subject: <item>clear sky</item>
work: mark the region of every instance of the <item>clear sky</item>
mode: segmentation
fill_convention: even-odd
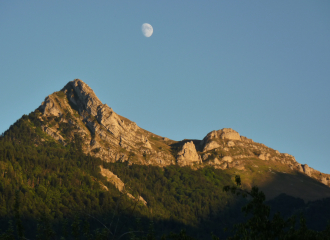
[[[275,1],[211,1],[176,0],[156,1],[85,1],[81,0],[27,1],[0,1],[0,134],[24,114],[28,114],[39,106],[46,96],[61,89],[66,83],[76,78],[81,79],[91,87],[102,102],[107,104],[119,114],[136,122],[139,126],[156,134],[176,140],[189,139],[202,139],[209,131],[232,127],[242,135],[280,151],[294,155],[297,161],[330,174],[330,1],[279,0]],[[143,23],[151,24],[154,30],[153,35],[147,39],[140,30]]]

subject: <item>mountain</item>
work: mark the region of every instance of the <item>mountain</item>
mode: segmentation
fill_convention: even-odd
[[[330,197],[329,176],[296,161],[294,157],[286,153],[282,153],[242,136],[233,129],[225,128],[207,133],[203,140],[189,139],[175,141],[152,133],[137,126],[137,124],[117,114],[109,107],[101,102],[90,87],[78,78],[66,84],[63,89],[48,96],[35,111],[16,121],[0,138],[0,240],[1,230],[10,229],[10,220],[14,220],[17,231],[21,219],[28,239],[49,239],[50,235],[58,239],[102,239],[110,233],[115,240],[132,229],[140,228],[134,219],[138,219],[146,230],[151,220],[158,235],[166,234],[184,229],[199,239],[209,239],[211,232],[221,237],[229,236],[222,228],[231,228],[234,224],[246,220],[239,209],[248,201],[223,192],[223,186],[234,184],[234,175],[240,175],[245,188],[249,189],[255,185],[259,186],[266,194],[270,206],[288,216],[299,213],[305,213],[308,225],[322,231],[329,216],[328,205]],[[67,226],[72,226],[72,233],[67,232]]]
[[[67,84],[63,89],[48,96],[38,109],[40,113],[39,117],[43,131],[64,145],[71,141],[76,134],[82,138],[84,153],[100,158],[106,162],[126,162],[130,164],[150,165],[162,167],[171,165],[186,166],[196,169],[211,166],[217,169],[223,169],[233,174],[238,172],[242,177],[243,181],[248,187],[257,184],[266,192],[269,199],[283,193],[302,198],[307,201],[330,197],[330,176],[311,168],[306,164],[299,164],[294,157],[286,153],[282,153],[241,135],[233,129],[226,128],[208,133],[203,140],[190,140],[176,141],[156,135],[141,128],[134,122],[117,114],[108,105],[101,102],[90,87],[81,80],[76,79]]]

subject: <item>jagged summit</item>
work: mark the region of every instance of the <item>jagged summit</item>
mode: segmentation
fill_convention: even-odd
[[[103,159],[103,160],[112,162],[117,161],[129,161],[132,163],[161,165],[167,165],[171,164],[175,161],[174,157],[170,154],[170,147],[158,136],[138,127],[135,123],[115,113],[107,104],[103,104],[97,97],[92,89],[85,83],[79,79],[75,79],[67,84],[63,89],[48,96],[39,108],[43,116],[42,120],[45,124],[42,129],[56,139],[63,142],[67,141],[63,135],[59,127],[59,123],[49,124],[49,118],[53,116],[59,118],[60,123],[65,123],[69,125],[71,129],[71,139],[74,134],[78,134],[82,137],[84,144],[83,150],[87,153],[94,155]]]
[[[102,103],[95,94],[93,90],[85,83],[81,80],[79,79],[75,79],[67,84],[61,91],[68,93],[68,94],[70,98],[69,99],[78,109],[78,111],[82,111],[85,110],[90,114],[91,114],[96,117],[99,108],[103,105]]]
[[[75,136],[80,136],[83,142],[83,150],[86,154],[90,154],[109,162],[122,161],[131,164],[138,164],[164,166],[175,164],[182,166],[189,166],[196,169],[206,166],[210,166],[221,169],[235,169],[239,171],[247,172],[256,170],[259,165],[266,165],[273,169],[277,168],[283,171],[300,172],[329,186],[330,175],[324,174],[296,161],[294,157],[288,154],[279,152],[264,145],[242,136],[236,131],[230,128],[225,128],[208,133],[203,140],[185,140],[178,142],[156,135],[141,128],[135,123],[117,114],[108,105],[101,102],[91,88],[81,80],[75,79],[67,84],[63,89],[48,96],[39,108],[43,131],[64,144],[73,140]]]

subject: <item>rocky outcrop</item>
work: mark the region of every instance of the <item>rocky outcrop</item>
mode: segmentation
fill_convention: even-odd
[[[238,140],[241,140],[239,133],[234,130],[230,128],[225,128],[221,130],[221,133],[218,132],[220,136],[221,139]]]
[[[235,144],[233,141],[228,141],[228,144],[227,142],[228,147],[232,147],[236,145]]]
[[[225,156],[221,159],[224,161],[228,162],[232,162],[233,160],[234,159],[230,156]]]
[[[311,176],[312,169],[306,164],[304,164],[303,166],[302,164],[303,171],[306,175]]]
[[[208,161],[207,164],[211,165],[212,166],[218,166],[222,163],[221,162],[218,158],[214,158],[214,159]]]
[[[115,113],[107,104],[103,104],[97,97],[92,89],[85,83],[79,79],[75,79],[67,84],[60,92],[56,92],[48,96],[39,108],[43,115],[42,122],[47,123],[52,116],[59,117],[66,120],[71,126],[72,137],[77,133],[82,137],[84,144],[83,149],[86,154],[90,154],[100,158],[107,162],[124,161],[128,161],[129,163],[148,164],[166,166],[175,162],[175,157],[167,151],[163,151],[162,148],[154,148],[153,143],[149,139],[150,133],[138,127],[137,124]],[[66,141],[61,136],[61,132],[52,124],[45,124],[43,130],[55,139],[62,142]],[[166,146],[165,141],[159,138],[158,145],[162,145]],[[165,139],[168,143],[171,140]]]
[[[172,164],[177,164],[181,166],[191,166],[197,168],[209,165],[222,169],[233,168],[244,170],[247,162],[253,160],[271,161],[287,165],[290,170],[299,171],[328,185],[330,175],[320,173],[306,165],[299,164],[292,155],[274,150],[243,136],[231,128],[225,128],[208,133],[203,140],[188,141],[184,140],[184,144],[151,133],[137,126],[137,124],[119,115],[110,107],[99,100],[92,89],[85,83],[79,79],[75,79],[67,84],[63,89],[48,96],[38,109],[42,114],[37,116],[41,122],[42,130],[54,139],[64,144],[74,140],[77,135],[83,141],[82,148],[85,153],[98,157],[107,162],[128,162],[128,164],[148,164],[163,167]],[[115,183],[120,189],[120,181]]]
[[[265,160],[269,160],[270,156],[270,154],[268,153],[263,153],[258,156],[260,158],[258,159]]]
[[[242,141],[248,143],[253,143],[254,141],[253,140],[243,136],[240,136],[241,140]]]
[[[44,102],[42,102],[41,107],[40,105],[39,110],[43,112],[45,116],[61,116],[63,113],[62,109],[59,105],[59,104],[56,100],[56,99],[53,95],[49,95],[51,96],[46,97]]]
[[[136,199],[135,197],[126,191],[125,186],[125,185],[118,176],[113,173],[107,169],[106,169],[101,166],[100,167],[100,172],[102,176],[106,177],[107,181],[108,181],[114,185],[119,191],[124,193],[130,198],[134,200],[136,200]],[[147,203],[140,195],[137,199],[138,201],[140,201],[145,205],[147,205]],[[106,186],[102,185],[104,189],[108,190]]]
[[[218,138],[220,139],[237,140],[241,140],[239,133],[234,130],[230,128],[224,128],[219,130],[210,132],[205,138],[208,139]]]
[[[178,152],[177,159],[177,164],[181,166],[192,165],[196,163],[201,163],[202,161],[200,155],[199,156],[197,152],[194,144],[192,141],[184,144],[181,150],[181,151]]]
[[[203,151],[207,151],[220,147],[220,145],[215,141],[218,139],[236,140],[240,141],[241,139],[239,133],[234,130],[230,128],[223,128],[223,129],[215,131],[208,133],[201,143],[202,147],[203,147]],[[234,147],[235,143],[231,141],[230,145]]]
[[[119,140],[119,139],[129,145],[136,142],[140,142],[146,139],[136,132],[140,128],[133,122],[129,121],[125,121],[110,108],[107,104],[103,104],[97,97],[92,89],[86,84],[82,81],[78,79],[74,80],[75,81],[70,82],[62,89],[67,95],[69,101],[71,105],[78,110],[79,114],[83,116],[85,121],[88,122],[89,129],[94,133],[107,140],[101,130],[103,126],[112,136],[113,136]]]
[[[204,161],[208,159],[210,155],[211,157],[211,154],[209,153],[207,153],[202,155],[202,160]]]
[[[56,140],[64,144],[65,144],[65,140],[64,139],[59,132],[60,131],[57,131],[53,129],[46,126],[41,126],[41,129],[46,133],[52,137]]]
[[[208,142],[207,145],[206,143],[203,149],[203,152],[207,151],[220,147],[220,145],[215,141],[210,141],[212,142]]]
[[[102,176],[106,177],[108,181],[114,185],[120,192],[124,191],[125,184],[124,184],[118,176],[114,174],[110,171],[109,170],[104,168],[101,165],[100,167],[100,172]]]
[[[328,185],[328,179],[325,177],[321,177],[321,182],[326,185]]]

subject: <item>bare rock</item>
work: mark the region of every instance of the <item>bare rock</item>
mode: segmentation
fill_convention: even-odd
[[[215,165],[219,165],[221,163],[218,158],[214,158],[213,162]]]
[[[243,136],[239,136],[241,137],[241,141],[248,143],[253,143],[254,141],[253,140]]]
[[[119,191],[123,192],[130,198],[134,200],[136,200],[136,198],[125,190],[125,185],[118,176],[113,173],[107,169],[106,169],[101,166],[100,167],[100,172],[102,176],[106,177],[107,181],[108,181],[114,185]],[[147,203],[140,195],[137,200],[142,202],[145,205],[147,205]],[[101,185],[105,190],[109,190],[108,189],[105,185],[101,184]]]
[[[232,147],[236,145],[235,144],[233,141],[230,141],[227,143],[228,147]]]
[[[208,158],[211,154],[209,153],[205,153],[207,154],[203,154],[202,157],[203,161],[207,160]]]
[[[150,149],[152,149],[152,147],[149,140],[145,137],[143,140],[143,147]]]
[[[328,185],[328,181],[326,177],[321,177],[321,182],[326,185]]]
[[[177,157],[177,161],[180,166],[192,165],[194,163],[201,163],[201,158],[198,154],[197,152],[194,144],[193,141],[192,141],[184,144],[181,151],[178,153]]]
[[[234,130],[230,128],[224,128],[221,133],[220,136],[221,139],[237,140],[241,140],[239,133]]]
[[[218,158],[214,158],[213,160],[209,161],[209,164],[214,166],[215,165],[220,165],[221,163]]]
[[[102,176],[106,177],[108,181],[112,183],[119,191],[123,191],[125,186],[125,185],[118,176],[113,173],[107,169],[106,169],[101,166],[100,167],[101,172],[100,172]]]
[[[139,196],[138,200],[141,202],[142,202],[146,207],[147,203],[143,198],[142,196]]]
[[[216,138],[232,140],[241,140],[239,133],[234,130],[230,128],[223,128],[223,129],[215,131],[210,132],[206,137],[209,139]]]
[[[52,137],[56,140],[64,144],[65,144],[65,140],[64,139],[59,132],[51,128],[46,126],[42,126],[41,129],[46,133]]]
[[[230,156],[225,156],[221,159],[224,161],[228,162],[232,162],[233,160],[234,159]]]
[[[254,156],[244,155],[235,155],[237,156],[232,156],[233,159],[245,159],[253,157]]]
[[[204,152],[205,151],[210,150],[216,148],[221,146],[213,140],[211,139],[220,139],[237,140],[241,140],[239,133],[234,130],[230,128],[223,128],[223,129],[211,132],[206,135],[201,143]]]
[[[295,157],[287,153],[283,153],[283,155],[286,157],[293,158]]]
[[[264,160],[269,160],[270,154],[268,153],[263,153],[259,155],[259,157],[258,155],[259,159]]]
[[[226,169],[230,166],[228,166],[228,162],[222,162],[224,163],[220,164],[219,168],[222,169]]]
[[[222,163],[218,158],[214,158],[214,159],[207,162],[207,164],[208,164],[212,166],[218,166],[222,164]]]
[[[150,133],[140,128],[133,122],[115,113],[107,104],[103,104],[97,97],[92,89],[86,83],[76,78],[75,80],[70,82],[59,92],[49,95],[38,109],[43,113],[43,116],[62,116],[70,118],[69,123],[75,126],[72,135],[79,133],[83,138],[84,144],[83,151],[87,154],[91,154],[100,158],[105,161],[126,161],[128,157],[118,152],[123,149],[138,156],[134,158],[134,162],[141,162],[141,164],[151,164],[164,166],[172,164],[175,160],[171,153],[163,151],[161,158],[157,153],[163,150],[159,149],[154,150],[151,143],[147,137]],[[44,131],[59,141],[63,140],[60,134],[45,128]],[[141,146],[145,149],[149,149],[148,156],[148,161],[142,154]],[[100,151],[94,149],[100,147]],[[111,151],[108,149],[111,145]],[[94,142],[90,142],[93,138]],[[71,116],[67,115],[69,112]]]
[[[39,109],[43,114],[43,115],[48,116],[60,116],[64,113],[63,112],[60,107],[58,102],[56,101],[54,96],[51,95],[47,97],[46,98],[44,102],[43,101]]]
[[[311,177],[311,174],[312,170],[307,164],[303,164],[305,165],[302,165],[304,173],[309,176]]]
[[[231,128],[226,128],[208,133],[202,141],[187,142],[182,148],[175,158],[170,151],[171,144],[176,142],[167,138],[163,138],[155,135],[140,128],[133,122],[115,113],[113,109],[99,100],[92,89],[85,83],[79,79],[75,79],[67,84],[60,92],[56,92],[48,96],[39,108],[42,114],[39,118],[43,125],[42,130],[56,140],[64,143],[72,140],[75,134],[79,134],[83,141],[83,151],[88,154],[98,157],[107,162],[126,161],[130,164],[150,164],[158,166],[166,166],[176,163],[181,166],[192,166],[197,163],[202,163],[201,158],[197,152],[194,143],[205,152],[215,149],[220,148],[221,152],[227,151],[227,155],[236,155],[234,156],[226,156],[221,159],[215,158],[209,161],[211,155],[208,153],[203,153],[203,160],[216,168],[223,168],[234,167],[238,169],[244,169],[243,161],[237,165],[236,162],[240,159],[247,159],[253,157],[257,154],[260,159],[277,161],[287,165],[292,169],[297,169],[309,176],[314,178],[323,183],[329,182],[324,174],[320,176],[316,171],[308,166],[297,163],[294,157],[286,153],[282,154],[279,151],[271,149],[260,143],[256,143],[240,134]],[[61,123],[70,124],[71,130],[70,134],[64,133],[63,127],[56,129]],[[229,154],[229,149],[235,146],[236,151],[233,154]],[[152,136],[152,142],[147,138]],[[272,158],[269,153],[273,154]]]
[[[203,152],[207,151],[220,147],[220,145],[215,141],[210,141],[212,142],[208,142],[205,146],[204,145]]]

